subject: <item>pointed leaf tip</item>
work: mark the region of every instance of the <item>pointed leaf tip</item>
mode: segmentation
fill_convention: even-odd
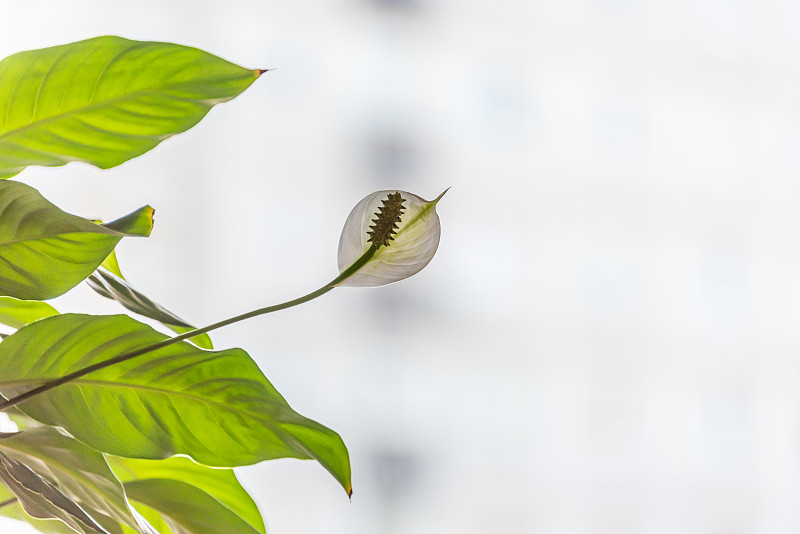
[[[213,106],[232,99],[242,93],[259,75],[256,71],[239,66],[196,48],[161,42],[135,41],[113,36],[103,36],[69,44],[18,53],[0,60],[0,157],[0,179],[12,177],[31,165],[60,166],[76,160],[105,169],[117,166],[150,150],[169,137],[187,130],[199,122]]]
[[[0,226],[0,295],[27,300],[45,300],[59,296],[79,283],[93,272],[106,258],[124,236],[148,236],[153,226],[153,210],[148,205],[109,224],[96,224],[86,219],[64,212],[48,201],[35,189],[20,182],[3,179],[0,183],[0,215],[4,223]]]
[[[125,235],[141,237],[148,237],[153,229],[154,221],[154,210],[151,206],[147,205],[121,218],[103,225],[107,228]]]

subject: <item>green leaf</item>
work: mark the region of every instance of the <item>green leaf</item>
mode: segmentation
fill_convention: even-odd
[[[121,272],[117,257],[115,251],[112,251],[109,255],[101,264],[101,266],[114,274],[119,277],[125,279]]]
[[[160,322],[174,331],[180,334],[196,328],[184,321],[173,313],[159,305],[131,286],[127,280],[101,267],[87,278],[87,282],[97,293],[107,298],[115,300],[128,310]],[[198,346],[210,350],[214,348],[207,333],[188,339]]]
[[[0,297],[0,323],[18,329],[36,320],[59,314],[54,307],[44,302],[38,301],[21,300],[10,297]]]
[[[84,509],[90,515],[97,520],[101,515],[113,519],[113,523],[123,523],[144,534],[154,532],[148,525],[137,522],[129,507],[123,487],[111,470],[102,454],[78,441],[62,434],[54,428],[42,426],[16,433],[0,434],[0,451],[23,463],[38,474],[54,484],[66,495]],[[120,532],[120,526],[116,525],[111,531]]]
[[[156,459],[184,453],[205,465],[227,467],[252,464],[264,460],[286,457],[318,460],[350,492],[350,467],[347,451],[340,437],[333,431],[296,413],[268,381],[247,353],[240,349],[220,351],[203,351],[187,343],[179,342],[121,363],[104,368],[27,400],[17,406],[25,414],[47,424],[63,427],[72,435],[98,450],[119,456]],[[0,343],[0,393],[11,398],[45,382],[122,354],[153,345],[168,338],[127,316],[93,316],[65,314],[38,321],[21,329]]]
[[[63,493],[54,485],[20,462],[0,452],[0,480],[6,488],[10,490],[19,501],[27,514],[37,519],[59,519],[81,534],[110,534],[72,500]]]
[[[131,485],[136,485],[135,496],[128,494],[131,498],[155,510],[160,510],[174,522],[188,527],[196,513],[189,510],[188,517],[184,518],[179,516],[179,512],[185,509],[183,505],[170,509],[164,506],[165,501],[157,496],[174,482],[190,486],[199,496],[195,502],[205,502],[207,512],[202,515],[209,524],[214,523],[219,528],[227,525],[225,532],[249,532],[266,534],[265,524],[255,503],[238,481],[232,469],[212,468],[198,464],[185,457],[174,457],[163,460],[143,460],[114,457],[107,457],[109,464],[126,489]],[[231,522],[231,513],[247,523],[247,528],[234,528],[235,521]],[[153,491],[142,491],[148,486],[144,483],[152,484]],[[190,492],[183,487],[180,492]],[[205,530],[189,531],[201,533]],[[170,484],[160,484],[165,480]]]
[[[259,534],[258,530],[230,510],[226,508],[208,494],[191,485],[181,481],[164,479],[152,479],[125,483],[126,490],[133,501],[145,504],[150,508],[159,512],[170,527],[173,534]]]
[[[59,46],[17,53],[0,61],[0,178],[11,177],[31,165],[60,166],[72,161],[81,161],[103,168],[113,167],[148,151],[165,139],[190,128],[199,122],[214,105],[234,98],[247,88],[263,71],[243,68],[198,49],[169,43],[133,41],[113,36],[105,36]]]
[[[114,248],[123,236],[148,236],[153,223],[153,209],[146,206],[116,221],[102,225],[94,224],[84,219],[64,212],[42,197],[36,189],[16,181],[0,181],[0,290],[0,295],[30,300],[48,299],[61,295],[89,276]]]

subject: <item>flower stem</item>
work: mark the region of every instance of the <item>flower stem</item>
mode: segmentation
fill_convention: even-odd
[[[373,245],[354,263],[333,280],[324,286],[304,296],[282,303],[254,310],[201,328],[197,328],[146,347],[118,355],[108,359],[82,368],[59,378],[48,381],[17,396],[4,401],[0,402],[0,413],[5,410],[33,397],[41,394],[98,370],[117,364],[160,349],[196,336],[201,335],[225,326],[254,317],[290,308],[317,298],[332,290],[340,283],[351,276],[370,260],[377,250],[377,246]]]

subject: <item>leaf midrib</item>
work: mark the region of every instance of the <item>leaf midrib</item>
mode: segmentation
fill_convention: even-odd
[[[234,410],[230,405],[217,401],[212,401],[207,398],[202,396],[189,394],[182,391],[170,390],[149,386],[119,382],[112,382],[100,380],[90,380],[79,378],[69,382],[68,384],[77,385],[84,385],[106,387],[114,387],[128,389],[147,391],[163,394],[174,395],[207,404],[213,405],[235,413],[240,413],[249,414],[257,418],[265,420],[269,423],[270,419],[259,413],[249,410]],[[0,381],[0,388],[10,386],[24,385],[37,386],[50,379],[48,378],[34,379],[8,381]],[[285,409],[294,410],[287,404],[282,404],[271,401],[267,399],[262,399],[268,403]],[[305,418],[298,413],[298,416]]]
[[[94,232],[86,230],[87,231],[80,231],[66,232],[34,236],[6,241],[0,241],[0,247],[24,243],[27,241],[34,241],[58,238],[73,235],[90,234],[106,236],[113,238],[130,236],[132,234],[120,234],[110,230],[108,232]]]
[[[0,142],[31,128],[37,127],[69,117],[75,115],[101,108],[105,106],[113,106],[114,104],[128,100],[134,100],[142,96],[155,93],[160,94],[166,93],[170,96],[179,100],[194,102],[199,102],[203,100],[169,94],[171,90],[174,90],[187,85],[186,83],[171,85],[167,85],[163,87],[156,87],[140,90],[113,98],[94,103],[78,108],[42,119],[28,123],[20,127],[8,130],[0,134]]]

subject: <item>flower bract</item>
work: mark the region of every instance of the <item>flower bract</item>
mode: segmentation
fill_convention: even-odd
[[[431,261],[438,247],[440,236],[440,221],[435,209],[444,192],[431,202],[413,194],[398,190],[382,190],[368,195],[354,207],[347,219],[340,239],[338,253],[338,268],[345,277],[337,286],[367,287],[384,285],[404,279],[420,271]],[[356,268],[349,276],[347,271]]]

